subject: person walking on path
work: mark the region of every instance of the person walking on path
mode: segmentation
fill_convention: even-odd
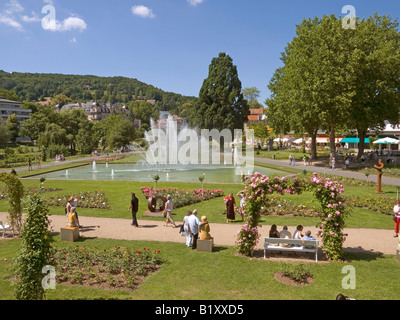
[[[176,226],[175,222],[172,217],[173,203],[173,202],[170,195],[167,196],[166,211],[167,209],[166,221],[165,226],[168,227],[168,223],[170,222],[172,223],[174,228],[176,228]]]
[[[37,169],[41,169],[41,157],[40,154],[37,158]]]
[[[395,222],[395,233],[394,237],[398,237],[399,233],[400,217],[400,200],[398,200],[397,199],[396,204],[393,209],[394,213],[395,214],[393,218]]]
[[[136,198],[135,193],[131,193],[131,204],[128,210],[128,212],[131,211],[132,213],[132,221],[131,225],[137,227],[139,227],[137,220],[137,214],[139,205],[139,201],[137,197]]]

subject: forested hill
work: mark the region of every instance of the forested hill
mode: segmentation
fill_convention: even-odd
[[[167,111],[178,108],[187,102],[197,99],[193,97],[188,97],[178,94],[164,91],[153,86],[134,79],[123,77],[101,77],[89,75],[75,75],[28,73],[11,73],[0,70],[0,89],[13,90],[19,97],[21,101],[29,101],[33,102],[43,100],[47,97],[53,97],[62,93],[74,101],[93,101],[114,103],[119,102],[125,103],[136,100],[140,97],[150,100],[156,100],[158,105]]]

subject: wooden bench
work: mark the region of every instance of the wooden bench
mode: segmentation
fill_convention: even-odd
[[[311,252],[315,253],[315,261],[318,262],[318,248],[319,240],[306,240],[304,241],[300,239],[295,239],[273,238],[264,238],[264,260],[266,257],[266,250],[275,251],[281,251],[304,252]],[[282,246],[281,244],[291,245],[289,246]]]

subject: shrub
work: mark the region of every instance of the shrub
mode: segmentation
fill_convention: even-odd
[[[22,229],[22,240],[20,249],[15,260],[15,275],[17,279],[17,286],[14,293],[17,300],[42,300],[44,297],[44,289],[42,286],[42,280],[44,276],[42,272],[43,267],[51,264],[51,259],[50,255],[51,249],[51,236],[48,230],[50,224],[47,216],[48,210],[42,198],[35,195],[26,198],[25,203],[28,210],[28,215]]]
[[[281,263],[281,267],[283,275],[297,282],[302,282],[306,280],[308,278],[313,276],[310,273],[306,268],[304,264],[295,264]]]
[[[206,189],[202,189],[184,190],[186,189],[179,190],[176,188],[164,188],[156,189],[149,187],[141,187],[141,191],[146,198],[153,196],[164,196],[171,195],[171,199],[173,200],[174,206],[176,208],[194,204],[200,202],[204,200],[209,200],[214,198],[223,196],[223,192],[221,189],[215,190]]]

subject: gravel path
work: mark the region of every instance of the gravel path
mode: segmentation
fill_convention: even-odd
[[[169,242],[175,242],[185,244],[185,238],[179,234],[179,228],[165,227],[164,222],[160,221],[138,220],[139,228],[131,227],[129,219],[121,219],[99,218],[80,216],[80,223],[84,226],[80,231],[80,235],[89,238],[101,238],[127,240],[143,240]],[[398,240],[393,237],[394,231],[390,230],[362,229],[354,229],[348,228],[343,231],[349,235],[344,244],[345,251],[362,252],[367,252],[379,254],[396,254]],[[234,246],[237,232],[239,231],[242,223],[238,221],[233,223],[225,224],[210,223],[211,234],[214,238],[215,245],[221,245]],[[50,219],[53,232],[60,232],[60,228],[66,226],[67,220],[65,216],[51,215]],[[267,237],[270,226],[264,226],[260,229],[261,237]],[[315,227],[304,227],[304,231],[311,230],[314,236],[317,230]],[[7,213],[0,213],[0,218],[3,222],[7,221]],[[293,233],[296,227],[289,227],[289,231]],[[277,228],[281,230],[281,226]]]
[[[138,221],[140,228],[136,228],[130,225],[130,220],[126,219],[117,219],[86,217],[80,215],[80,223],[85,227],[80,230],[80,234],[85,237],[90,238],[94,237],[101,238],[127,240],[142,240],[175,242],[185,244],[185,238],[179,234],[179,228],[164,227],[164,221],[154,221],[142,220]],[[367,252],[379,254],[396,254],[398,242],[397,238],[393,238],[394,230],[360,229],[354,229],[348,228],[343,231],[349,235],[344,244],[344,251],[363,252]],[[241,222],[226,224],[220,224],[210,223],[211,234],[214,238],[215,245],[221,245],[234,246],[237,232],[239,231],[242,224]],[[357,179],[365,179],[365,175],[361,173],[341,170],[332,170],[328,168],[319,166],[303,166],[299,162],[296,168],[315,172],[340,175],[350,177]],[[65,226],[67,221],[65,216],[55,216],[50,216],[52,231],[59,232],[61,227]],[[256,161],[283,166],[289,167],[287,161],[256,158]],[[383,177],[383,183],[391,185],[400,185],[400,179],[390,178]],[[260,229],[261,237],[268,237],[269,226],[265,226]],[[310,230],[314,236],[318,230],[314,227],[308,227],[305,226],[303,231]],[[6,222],[8,213],[0,213],[0,220]],[[296,227],[289,227],[289,231],[293,233]],[[375,179],[375,176],[371,175],[370,180]],[[27,168],[20,168],[21,172]],[[55,165],[56,163],[46,165],[49,166]],[[278,226],[279,231],[283,226]],[[259,247],[263,247],[260,243]]]

